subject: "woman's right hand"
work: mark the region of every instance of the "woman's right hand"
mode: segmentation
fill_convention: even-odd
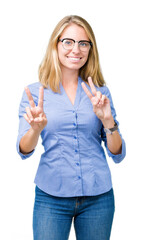
[[[41,86],[39,89],[39,95],[38,106],[35,105],[33,98],[30,91],[28,87],[25,87],[25,91],[27,95],[30,105],[30,107],[26,107],[26,113],[24,115],[25,120],[31,125],[31,127],[34,131],[38,131],[41,132],[47,124],[47,122],[48,122],[45,114],[43,110],[43,102],[44,92],[44,88]]]

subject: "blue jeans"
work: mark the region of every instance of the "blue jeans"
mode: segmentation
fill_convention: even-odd
[[[58,197],[52,196],[42,191],[36,186],[35,194],[36,192],[35,200],[33,216],[33,230],[34,240],[68,240],[72,222],[73,221],[76,238],[78,240],[109,240],[110,236],[113,219],[114,213],[114,198],[113,189],[106,193],[96,196],[70,197]]]

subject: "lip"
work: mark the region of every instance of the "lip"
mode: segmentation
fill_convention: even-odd
[[[72,58],[77,59],[81,59],[83,57],[77,57],[71,56],[67,56],[67,58]]]

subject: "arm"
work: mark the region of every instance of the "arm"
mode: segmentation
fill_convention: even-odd
[[[35,149],[36,145],[37,145],[40,134],[40,132],[35,130],[31,127],[26,134],[22,137],[19,146],[20,144],[19,148],[20,146],[20,152],[24,154],[27,154],[31,152]]]
[[[106,133],[107,140],[107,144],[108,148],[112,154],[117,155],[117,154],[121,154],[122,150],[122,141],[120,135],[117,130],[112,133],[113,134]],[[113,128],[114,126],[114,120],[112,115],[111,114],[110,119],[106,120],[102,120],[102,121],[104,128]]]
[[[103,95],[102,94],[100,91],[97,91],[93,83],[91,78],[89,76],[88,80],[92,93],[91,93],[85,85],[86,84],[82,83],[82,86],[85,92],[89,98],[93,106],[93,110],[96,115],[101,121],[103,125],[103,128],[113,128],[114,126],[114,120],[113,116],[114,114],[115,116],[115,111],[113,111],[113,115],[112,114],[110,103],[112,106],[112,104],[107,96]],[[120,132],[116,130],[112,135],[108,134],[102,134],[104,135],[103,137],[105,141],[106,146],[110,152],[109,151],[109,156],[111,155],[117,161],[123,158],[125,154],[125,144],[123,139],[122,141],[121,135],[118,133]],[[121,154],[121,152],[123,152],[122,156],[120,156]],[[116,157],[113,156],[116,155]],[[122,148],[123,145],[123,150]]]
[[[20,150],[20,152],[24,154],[28,154],[33,151],[36,146],[38,142],[39,136],[44,127],[46,126],[47,122],[46,116],[44,112],[43,111],[43,97],[44,91],[43,87],[40,87],[39,92],[39,97],[38,106],[35,105],[33,98],[30,92],[29,88],[26,87],[25,89],[30,105],[30,107],[26,107],[26,112],[24,115],[24,117],[27,122],[30,126],[30,128],[24,135],[21,139],[19,144]]]

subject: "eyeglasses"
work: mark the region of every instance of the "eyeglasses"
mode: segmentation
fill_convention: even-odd
[[[62,42],[62,45],[65,50],[72,50],[76,42],[77,42],[80,50],[81,51],[85,52],[89,50],[92,45],[92,42],[90,41],[84,40],[76,41],[73,39],[67,38],[63,38],[65,39],[59,39],[58,41]]]

